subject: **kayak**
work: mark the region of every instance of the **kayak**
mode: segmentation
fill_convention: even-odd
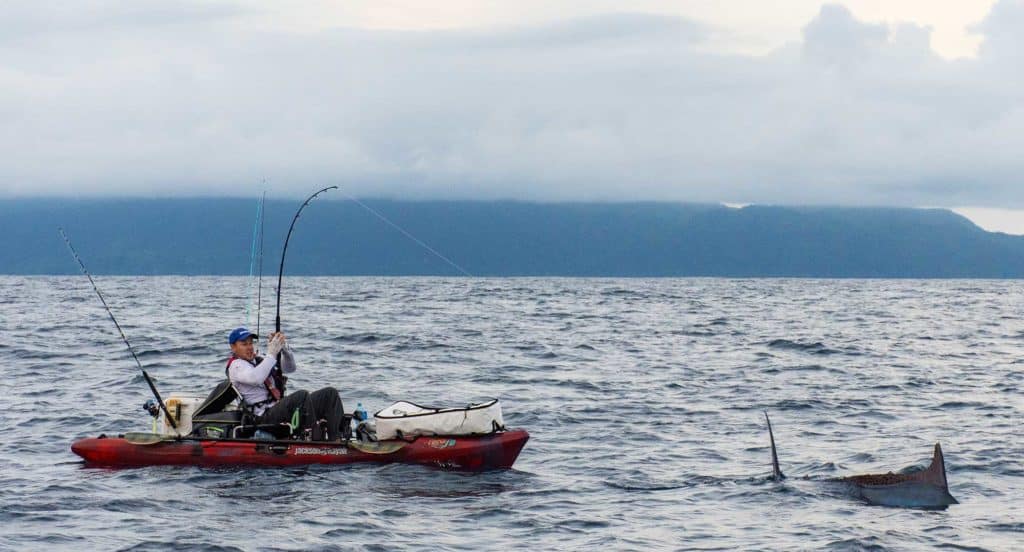
[[[71,449],[89,465],[102,466],[134,467],[164,465],[222,466],[243,465],[277,467],[316,464],[388,463],[419,464],[460,471],[481,471],[511,468],[529,437],[524,429],[512,429],[484,435],[434,436],[418,436],[407,441],[398,439],[375,442],[350,440],[336,443],[316,441],[232,439],[216,439],[189,437],[177,437],[146,433],[131,433],[115,437],[101,436],[81,439],[73,443]]]
[[[396,463],[428,465],[452,470],[479,471],[511,468],[530,436],[524,429],[505,429],[498,399],[462,408],[429,408],[402,402],[380,412],[381,417],[357,423],[356,437],[334,442],[289,438],[294,430],[289,426],[245,424],[243,411],[232,407],[238,393],[226,378],[205,398],[172,394],[160,408],[148,402],[143,408],[155,418],[152,433],[130,432],[113,438],[105,435],[77,440],[71,446],[72,451],[91,465],[132,467],[162,465],[227,466],[235,465],[290,466],[315,464]],[[443,424],[452,415],[460,419],[458,424]],[[399,406],[403,408],[403,415],[386,415]],[[352,416],[345,415],[343,426],[350,426]]]

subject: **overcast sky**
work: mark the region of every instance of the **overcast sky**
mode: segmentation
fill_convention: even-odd
[[[731,1],[478,0],[303,2],[192,2],[84,1],[71,4],[14,0],[0,7],[0,197],[79,195],[255,195],[264,178],[272,194],[296,196],[322,184],[342,184],[350,195],[407,198],[509,198],[533,200],[670,200],[751,203],[976,207],[974,219],[993,228],[984,214],[1024,208],[1024,0],[965,2],[851,0],[839,5],[807,0]]]

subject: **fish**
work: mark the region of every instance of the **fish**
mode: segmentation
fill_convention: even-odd
[[[853,494],[871,504],[896,507],[931,509],[944,509],[959,502],[949,493],[944,457],[940,443],[935,443],[932,460],[928,468],[907,473],[893,473],[856,475],[829,479],[825,481],[846,485],[851,489]],[[769,479],[780,482],[786,478],[780,467],[773,433],[767,411],[765,414],[771,445],[772,467],[772,475]]]

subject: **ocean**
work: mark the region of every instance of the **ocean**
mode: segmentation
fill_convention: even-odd
[[[485,397],[500,397],[507,426],[526,428],[532,436],[512,470],[474,474],[405,465],[317,466],[287,469],[166,467],[106,469],[84,466],[69,447],[79,437],[147,430],[152,422],[141,406],[151,395],[86,277],[6,277],[0,277],[0,355],[7,367],[0,419],[6,434],[0,453],[0,549],[99,550],[661,550],[916,549],[1013,550],[1024,544],[1024,319],[1024,283],[999,280],[428,278],[285,277],[280,317],[299,364],[291,389],[336,386],[348,411],[359,401],[372,412],[400,399],[430,405],[459,405]],[[222,378],[229,330],[246,322],[250,280],[236,277],[103,277],[96,281],[160,392],[205,395]],[[825,479],[927,466],[936,441],[945,451],[950,491],[961,503],[940,511],[872,506]],[[770,413],[785,481],[772,481],[768,435],[762,411]],[[274,325],[274,279],[266,279],[259,317],[263,334]],[[249,325],[256,326],[256,305],[250,306]]]

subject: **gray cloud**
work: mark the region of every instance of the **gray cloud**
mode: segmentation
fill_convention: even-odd
[[[890,26],[857,21],[842,5],[827,6],[805,27],[802,39],[763,57],[711,54],[701,47],[716,30],[679,18],[621,13],[540,26],[466,31],[397,32],[342,29],[313,33],[260,31],[244,23],[251,10],[194,3],[163,4],[159,12],[142,10],[136,2],[104,2],[87,18],[66,16],[55,23],[32,7],[9,10],[0,20],[0,186],[0,195],[250,195],[265,177],[274,193],[299,194],[320,183],[342,183],[351,194],[372,196],[551,199],[662,199],[740,202],[1024,206],[1019,180],[1024,126],[1020,66],[1024,1],[1002,0],[975,29],[986,37],[978,59],[946,61],[928,49],[929,29],[910,24]]]

